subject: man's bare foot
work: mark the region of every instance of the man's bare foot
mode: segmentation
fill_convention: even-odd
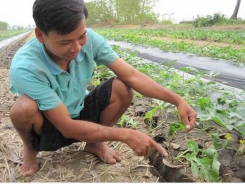
[[[20,175],[25,176],[30,176],[37,172],[39,169],[38,163],[36,157],[38,153],[37,151],[31,150],[27,148],[26,149],[24,145],[23,158],[23,165],[19,167],[18,172],[19,170]]]
[[[121,161],[119,157],[119,153],[115,151],[114,151],[107,146],[105,142],[100,142],[102,143],[86,143],[84,150],[94,154],[98,156],[103,162],[110,164],[114,164],[118,161]]]

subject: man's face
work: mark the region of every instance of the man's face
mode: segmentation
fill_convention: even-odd
[[[63,35],[61,35],[55,32],[56,31],[50,31],[47,36],[41,31],[40,30],[36,30],[36,35],[39,41],[40,42],[44,44],[50,57],[56,62],[64,61],[68,61],[68,62],[76,58],[81,50],[83,45],[85,44],[87,40],[86,27],[85,20],[82,20],[78,27],[73,31],[67,34]]]

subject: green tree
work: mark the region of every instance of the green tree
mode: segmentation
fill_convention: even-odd
[[[0,22],[0,30],[3,31],[7,30],[8,28],[8,23],[1,21]]]
[[[157,22],[157,18],[156,16],[152,11],[152,9],[154,5],[157,0],[93,0],[87,3],[87,7],[89,12],[89,18],[88,20],[89,24],[100,23],[98,22],[109,23],[132,24],[140,24],[148,22]]]
[[[87,3],[86,4],[87,8],[89,12],[88,22],[87,22],[88,24],[93,23],[93,24],[100,23],[105,23],[109,20],[113,19],[113,13],[112,8],[109,2],[111,0],[94,0]]]

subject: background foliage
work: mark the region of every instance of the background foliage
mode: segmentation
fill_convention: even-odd
[[[87,21],[88,26],[89,25],[94,24],[99,24],[101,25],[110,23],[111,24],[139,24],[141,25],[147,23],[156,23],[158,22],[157,15],[153,12],[153,8],[155,4],[158,0],[93,0],[87,3],[86,3],[89,13],[89,17]]]
[[[8,23],[1,21],[0,22],[0,30],[3,31],[7,30],[8,26]]]
[[[205,17],[197,17],[193,22],[193,26],[196,27],[203,27],[215,25],[226,25],[241,24],[245,24],[245,20],[240,19],[230,19],[225,17],[225,15],[217,13],[216,13],[212,15],[208,15]]]

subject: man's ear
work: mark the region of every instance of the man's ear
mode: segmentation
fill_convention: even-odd
[[[35,29],[35,34],[37,38],[40,43],[44,43],[44,39],[43,38],[44,34],[37,26]]]

